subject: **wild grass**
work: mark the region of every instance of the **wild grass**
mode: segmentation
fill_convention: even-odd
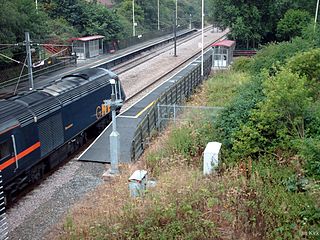
[[[214,121],[202,120],[172,124],[154,140],[142,157],[140,161],[132,165],[121,166],[122,174],[111,182],[106,182],[75,207],[53,234],[55,239],[300,239],[304,238],[317,239],[319,214],[315,203],[319,202],[319,183],[314,182],[304,185],[312,191],[290,191],[290,185],[298,183],[290,180],[299,165],[296,159],[285,161],[281,164],[273,158],[267,158],[256,161],[248,159],[229,165],[226,158],[216,173],[206,177],[202,176],[202,153],[207,141],[215,141]],[[226,106],[239,86],[246,81],[246,74],[232,72],[215,76],[211,79],[197,92],[189,103],[195,105],[202,105],[207,102],[212,106]],[[156,178],[157,183],[156,187],[148,189],[144,196],[133,199],[129,197],[128,184],[127,179],[135,169],[147,169],[150,177]]]

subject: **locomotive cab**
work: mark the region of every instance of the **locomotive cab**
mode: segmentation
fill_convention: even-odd
[[[0,125],[0,170],[2,171],[7,168],[15,161],[16,157],[16,146],[14,130],[19,126],[19,122],[15,120],[9,120]]]
[[[1,170],[3,167],[1,166],[13,157],[13,150],[12,143],[12,139],[7,136],[3,135],[0,139],[0,162]]]

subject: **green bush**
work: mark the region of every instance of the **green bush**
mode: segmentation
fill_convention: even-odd
[[[295,169],[297,163],[293,161],[291,165],[280,165],[276,160],[272,159],[261,158],[260,161],[253,162],[252,171],[254,174],[250,181],[250,188],[256,192],[256,205],[258,205],[259,213],[263,215],[265,228],[267,239],[301,239],[305,233],[311,230],[318,231],[320,230],[319,226],[316,225],[319,218],[320,207],[316,204],[317,197],[305,191],[291,191],[287,184],[296,184],[296,182],[290,183],[292,176],[296,176]]]
[[[257,109],[253,110],[250,115],[247,122],[241,125],[238,131],[233,134],[233,150],[243,157],[258,153],[270,153],[278,149],[291,149],[291,140],[298,138],[304,138],[305,134],[304,118],[306,114],[306,110],[311,105],[310,92],[305,88],[306,78],[290,72],[289,70],[284,69],[274,76],[267,78],[263,83],[263,91],[266,98],[257,104]]]
[[[253,75],[260,74],[263,69],[266,69],[269,73],[273,74],[275,70],[276,70],[283,64],[291,57],[297,54],[297,53],[306,51],[312,48],[312,41],[311,43],[303,39],[299,38],[295,38],[290,42],[272,43],[267,45],[260,50],[255,56],[251,62],[250,70]]]
[[[298,146],[299,150],[299,154],[304,160],[304,168],[305,166],[307,176],[313,177],[318,180],[320,180],[320,141],[319,134],[317,137],[304,139],[300,141]]]
[[[249,68],[251,64],[251,58],[245,57],[239,57],[235,59],[233,64],[232,65],[232,70],[241,72],[245,72],[248,71]]]
[[[291,69],[292,71],[297,73],[301,76],[306,76],[308,80],[307,84],[306,82],[306,87],[310,88],[311,92],[312,90],[314,100],[320,100],[320,48],[316,48],[318,49],[313,49],[307,52],[302,53],[298,54],[290,59],[287,64],[287,67]]]
[[[257,102],[261,101],[263,98],[262,90],[261,81],[260,77],[256,77],[249,82],[240,86],[236,93],[236,95],[221,113],[215,125],[217,129],[218,133],[218,140],[222,142],[225,148],[231,149],[232,145],[232,139],[234,134],[240,129],[241,125],[245,124],[249,119],[250,114],[252,110],[256,107]]]

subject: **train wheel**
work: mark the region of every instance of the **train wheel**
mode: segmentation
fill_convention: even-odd
[[[44,164],[42,163],[39,164],[33,167],[31,171],[30,172],[30,178],[32,183],[36,183],[41,180],[44,174],[45,168]]]

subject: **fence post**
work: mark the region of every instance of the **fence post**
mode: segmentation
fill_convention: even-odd
[[[143,133],[141,125],[140,128],[140,143],[142,150],[144,150],[143,137]]]
[[[157,121],[158,123],[157,117],[157,113],[155,107],[156,106],[153,106],[154,110],[154,127],[156,130],[157,126]]]
[[[165,95],[166,93],[166,115],[169,116],[168,107],[168,94],[166,91]]]
[[[131,158],[134,162],[136,160],[135,157],[135,149],[136,151],[135,146],[135,140],[133,140],[132,143],[132,153]]]
[[[150,115],[148,112],[147,117],[147,125],[148,135],[150,138],[151,133],[150,132]]]
[[[158,119],[157,118],[158,122],[157,120],[158,127],[158,131],[162,130],[161,129],[161,119],[160,115],[161,117],[160,113],[161,115],[160,110],[160,104],[158,103],[157,105]]]
[[[175,100],[174,92],[174,88],[172,87],[170,92],[171,96],[171,105],[174,104],[174,98]]]
[[[174,125],[176,122],[176,104],[173,104],[174,112]]]
[[[178,88],[176,83],[175,86],[175,92],[176,98],[175,102],[178,103]]]

